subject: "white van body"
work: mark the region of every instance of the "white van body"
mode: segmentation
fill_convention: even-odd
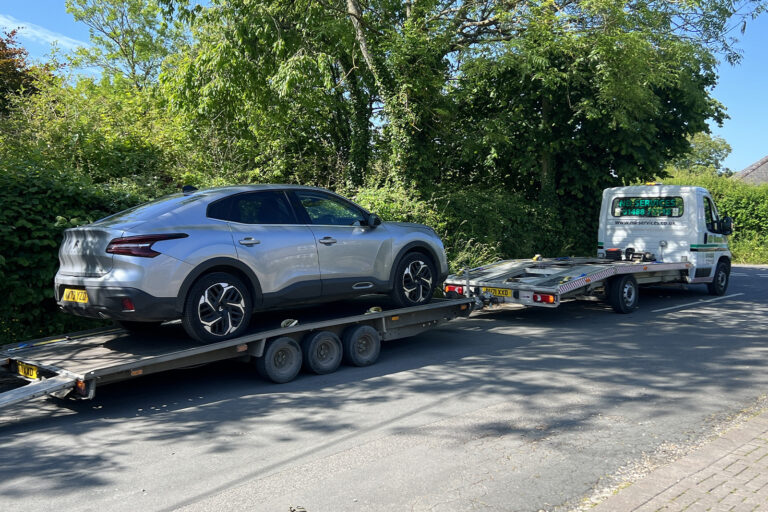
[[[608,249],[620,249],[624,255],[627,249],[633,249],[635,253],[651,253],[659,263],[688,262],[693,266],[688,271],[687,283],[712,283],[718,262],[722,262],[730,268],[732,256],[728,246],[727,236],[721,233],[722,223],[715,204],[709,192],[701,187],[670,185],[642,185],[604,189],[600,214],[598,234],[598,257],[606,257]]]

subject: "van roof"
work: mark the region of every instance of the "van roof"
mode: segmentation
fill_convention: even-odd
[[[707,192],[705,188],[693,186],[673,185],[636,185],[630,186],[608,188],[604,190],[604,196],[623,195],[653,196],[666,195],[677,195],[687,193]]]

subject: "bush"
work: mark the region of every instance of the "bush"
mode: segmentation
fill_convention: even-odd
[[[58,265],[58,251],[64,229],[96,220],[110,213],[121,210],[138,202],[136,198],[124,193],[115,193],[94,185],[88,180],[69,172],[40,170],[26,164],[5,162],[0,171],[0,248],[0,344],[47,335],[58,331],[92,327],[100,324],[60,313],[54,301],[53,281]]]

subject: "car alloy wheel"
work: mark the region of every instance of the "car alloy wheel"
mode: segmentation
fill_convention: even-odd
[[[218,282],[208,287],[200,297],[197,310],[200,323],[207,332],[215,336],[225,336],[237,330],[243,322],[245,315],[245,300],[240,290],[228,282]]]
[[[410,302],[417,303],[421,303],[431,296],[433,289],[433,279],[432,272],[428,264],[420,259],[418,259],[406,265],[402,278],[402,289],[405,296]]]

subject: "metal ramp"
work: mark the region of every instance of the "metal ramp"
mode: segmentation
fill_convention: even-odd
[[[74,388],[77,379],[73,376],[64,376],[58,375],[53,377],[37,381],[33,381],[26,385],[6,392],[0,393],[0,408],[6,407],[17,403],[46,395],[50,395],[58,392],[67,391]]]

